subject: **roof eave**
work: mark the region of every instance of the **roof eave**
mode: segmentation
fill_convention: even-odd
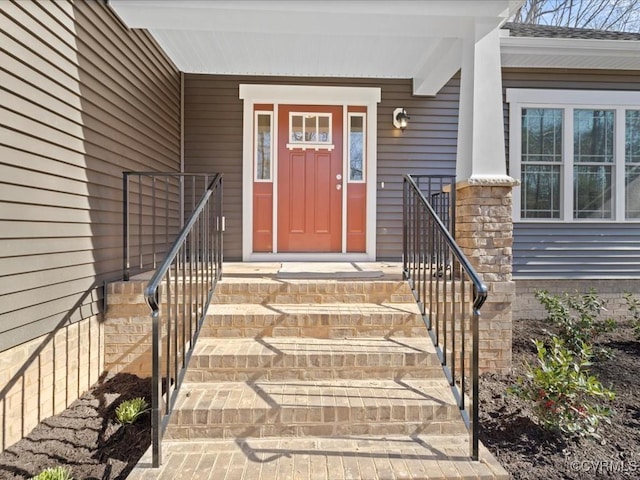
[[[501,58],[503,67],[514,67],[590,69],[629,70],[640,70],[640,42],[632,40],[616,40],[528,37],[501,36]]]

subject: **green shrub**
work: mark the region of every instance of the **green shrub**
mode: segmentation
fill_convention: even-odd
[[[66,467],[58,466],[45,469],[37,475],[31,478],[31,480],[72,480],[70,469]]]
[[[593,347],[599,335],[603,333],[613,331],[616,326],[615,322],[612,318],[598,319],[605,308],[606,302],[598,297],[595,290],[591,288],[589,292],[581,295],[577,293],[573,295],[566,293],[562,295],[551,295],[545,290],[535,290],[536,299],[543,305],[548,314],[547,321],[556,328],[557,334],[563,341],[568,349],[575,354],[583,354],[582,344],[590,345],[589,351],[594,353]],[[601,349],[596,352],[599,356],[610,357],[610,352],[605,349]]]
[[[534,411],[540,425],[547,429],[560,432],[570,437],[583,436],[599,438],[596,432],[597,428],[602,421],[608,421],[611,412],[608,407],[593,403],[596,399],[609,400],[614,399],[614,393],[606,388],[593,376],[589,375],[587,369],[590,365],[591,347],[584,343],[580,345],[581,352],[577,354],[566,346],[563,341],[557,337],[552,337],[550,346],[546,347],[542,341],[534,341],[537,351],[537,365],[525,364],[525,377],[518,378],[518,383],[510,388],[508,392],[533,402]]]
[[[135,423],[140,416],[149,410],[149,405],[142,396],[122,402],[116,407],[116,417],[118,422],[124,425]]]
[[[633,330],[635,338],[640,341],[640,299],[636,298],[629,292],[625,292],[624,297],[627,303],[628,309],[632,316],[631,323]]]

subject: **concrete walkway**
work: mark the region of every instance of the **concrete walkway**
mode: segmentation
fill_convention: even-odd
[[[398,436],[331,438],[276,438],[223,440],[192,442],[163,442],[164,460],[162,467],[158,469],[150,468],[151,457],[148,451],[127,480],[175,480],[179,479],[210,480],[392,480],[408,479],[415,480],[440,479],[508,479],[508,475],[485,448],[481,446],[481,461],[471,462],[468,457],[468,444],[464,437],[459,436]]]

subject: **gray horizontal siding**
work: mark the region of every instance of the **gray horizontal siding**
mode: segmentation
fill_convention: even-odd
[[[178,171],[180,162],[180,74],[147,34],[126,29],[105,4],[99,1],[19,2],[2,1],[0,5],[0,184],[0,351],[50,332],[64,325],[101,314],[101,281],[118,276],[122,263],[122,171],[127,170]]]
[[[413,97],[411,80],[291,78],[220,76],[187,74],[185,78],[185,170],[193,172],[221,172],[225,174],[225,212],[227,229],[225,235],[225,259],[232,260],[241,258],[242,172],[242,104],[238,97],[239,83],[381,87],[382,99],[378,107],[378,165],[377,256],[381,259],[400,259],[402,244],[402,177],[403,173],[424,174],[455,174],[459,80],[455,78],[435,97]],[[403,133],[392,127],[392,111],[398,107],[406,108],[411,118],[409,127]]]
[[[377,195],[378,199],[377,222],[377,259],[400,260],[402,255],[402,179],[404,174],[425,175],[455,175],[456,166],[459,86],[459,79],[456,75],[435,97],[412,97],[412,81],[398,81],[390,85],[383,85],[382,100],[378,109],[378,174]],[[410,116],[409,125],[404,132],[395,129],[391,123],[393,110],[398,107],[404,107]],[[385,185],[382,189],[381,182]]]
[[[637,277],[640,273],[640,224],[600,223],[523,223],[514,225],[514,277],[519,278],[607,278]],[[638,90],[638,72],[595,70],[583,70],[569,71],[561,69],[503,69],[503,88],[535,88],[585,90]],[[508,154],[508,133],[509,117],[508,106],[505,102],[504,115]]]
[[[640,224],[608,224],[604,223],[592,224],[545,224],[517,223],[514,227],[514,243],[513,247],[514,267],[514,277],[522,278],[638,278],[640,274]]]

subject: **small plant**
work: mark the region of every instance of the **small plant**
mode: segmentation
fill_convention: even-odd
[[[636,298],[629,292],[625,292],[624,295],[629,311],[632,315],[631,324],[635,338],[640,341],[640,300]]]
[[[131,399],[121,402],[116,409],[116,417],[118,422],[124,425],[135,423],[140,416],[149,410],[149,404],[141,397]]]
[[[611,317],[600,321],[599,316],[605,309],[606,302],[598,297],[593,288],[588,293],[571,295],[567,293],[561,296],[557,295],[550,295],[546,290],[537,290],[535,294],[536,298],[543,306],[548,314],[547,321],[556,328],[557,334],[574,354],[583,354],[582,344],[586,344],[592,347],[600,334],[613,331],[617,325]],[[608,358],[612,355],[607,349],[601,349],[596,352],[598,356]],[[590,352],[594,353],[593,348],[589,348]]]
[[[73,480],[70,469],[66,467],[58,466],[56,467],[51,467],[44,470],[37,475],[31,478],[31,480]]]
[[[597,428],[602,421],[608,422],[611,414],[610,408],[593,403],[595,399],[613,400],[614,392],[605,388],[594,376],[589,375],[587,369],[590,365],[588,359],[591,355],[590,346],[584,343],[580,345],[581,352],[577,355],[570,349],[566,347],[563,341],[557,337],[552,337],[551,345],[547,348],[542,341],[534,341],[537,351],[537,365],[525,364],[526,375],[518,379],[518,383],[510,388],[509,392],[532,402],[535,414],[543,428],[560,432],[571,437],[582,436],[599,438],[596,432]]]

